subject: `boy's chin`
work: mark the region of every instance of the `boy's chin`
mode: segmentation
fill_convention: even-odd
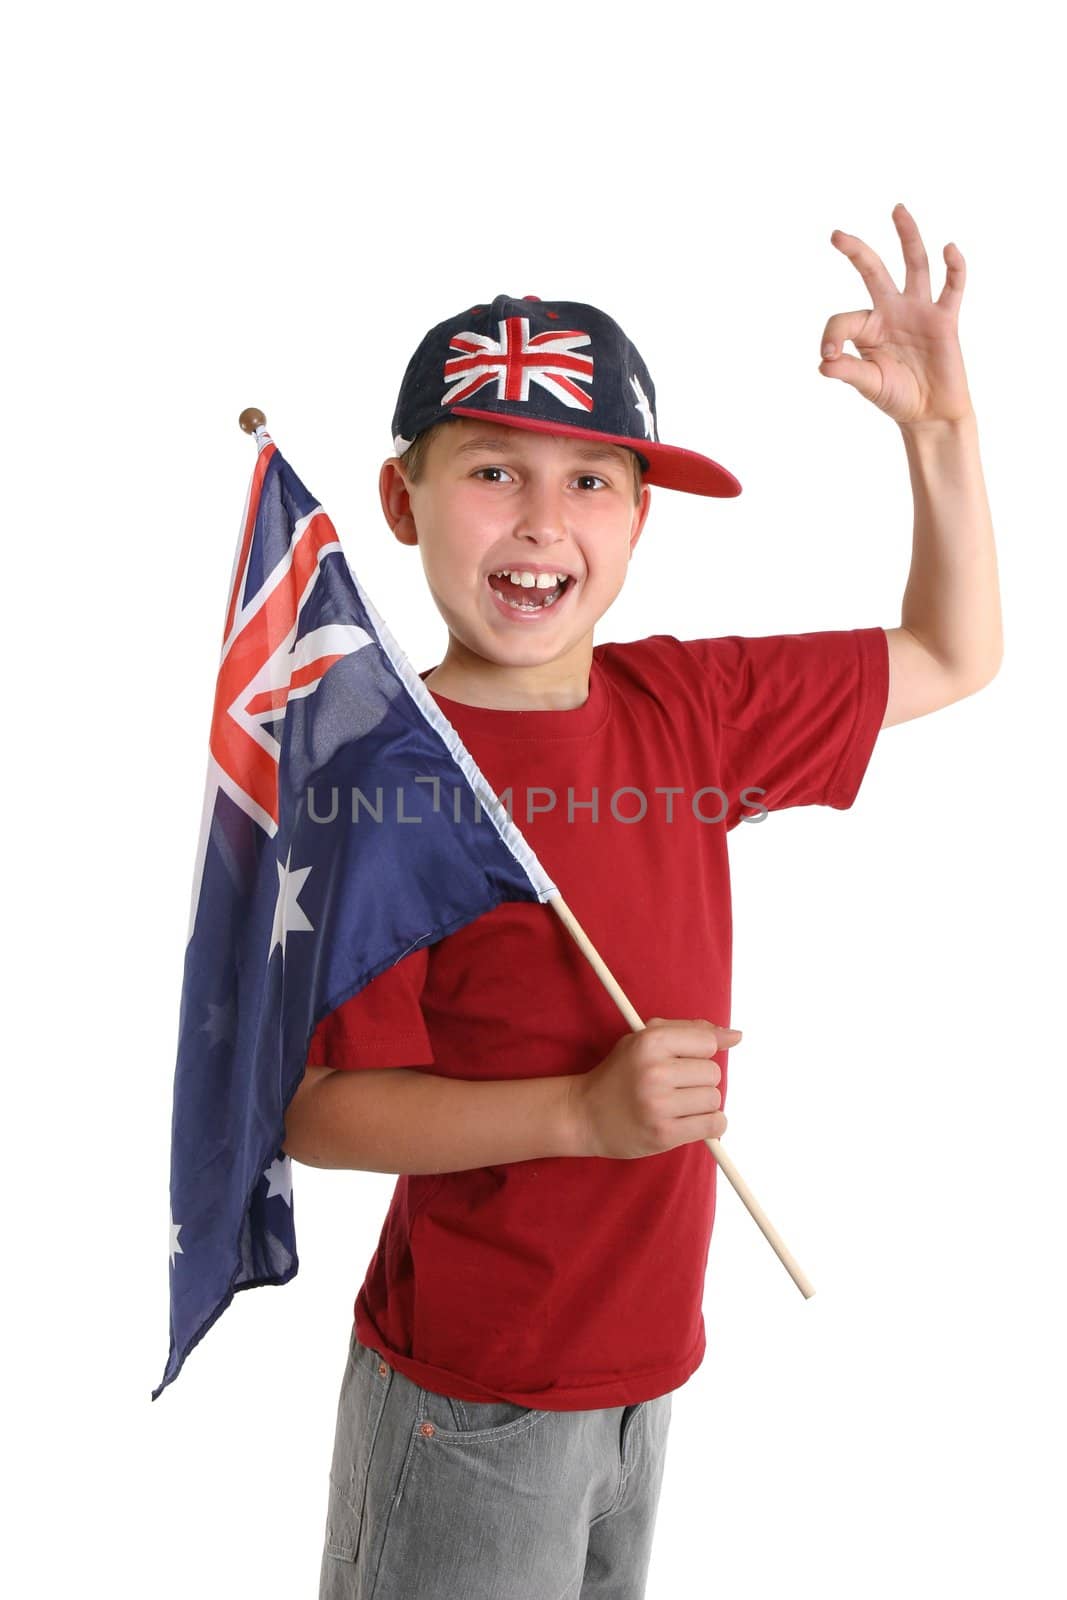
[[[551,633],[542,632],[535,627],[525,630],[518,626],[508,629],[506,625],[500,632],[486,627],[478,631],[477,636],[466,631],[460,636],[451,626],[449,630],[452,645],[492,666],[504,668],[527,667],[543,667],[571,655],[588,641],[590,651],[592,646],[592,628],[577,636],[563,630]]]

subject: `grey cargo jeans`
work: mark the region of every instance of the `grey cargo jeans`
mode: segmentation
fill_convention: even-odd
[[[639,1600],[643,1599],[664,1467],[671,1412],[671,1393],[631,1406],[561,1412],[532,1409],[509,1402],[467,1402],[423,1389],[357,1340],[353,1327],[338,1406],[318,1600]]]

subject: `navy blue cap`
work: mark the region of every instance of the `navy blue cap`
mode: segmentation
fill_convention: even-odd
[[[393,447],[400,456],[419,434],[440,422],[459,416],[503,425],[593,439],[633,449],[642,460],[647,483],[705,496],[732,497],[741,493],[741,483],[723,466],[698,452],[658,442],[655,388],[641,355],[615,321],[596,307],[576,302],[546,302],[531,294],[520,299],[503,296],[460,312],[435,326],[424,336],[406,368],[392,422]]]

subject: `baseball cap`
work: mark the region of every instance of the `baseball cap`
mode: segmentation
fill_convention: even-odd
[[[466,308],[427,331],[411,358],[403,378],[391,426],[395,453],[400,456],[418,435],[439,422],[456,417],[479,419],[507,426],[586,438],[632,449],[641,457],[647,483],[704,496],[733,497],[741,493],[741,484],[731,472],[705,454],[659,442],[655,388],[643,359],[619,325],[601,309],[577,301],[544,301],[532,294],[518,299],[500,295],[489,304]]]

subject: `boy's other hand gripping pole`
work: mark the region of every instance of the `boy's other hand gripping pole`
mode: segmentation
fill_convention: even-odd
[[[705,1141],[715,1160],[800,1291],[806,1299],[814,1296],[814,1288],[784,1244],[718,1139],[709,1138]],[[548,901],[588,960],[630,1027],[635,1031],[644,1030],[645,1024],[559,894],[549,896]]]

